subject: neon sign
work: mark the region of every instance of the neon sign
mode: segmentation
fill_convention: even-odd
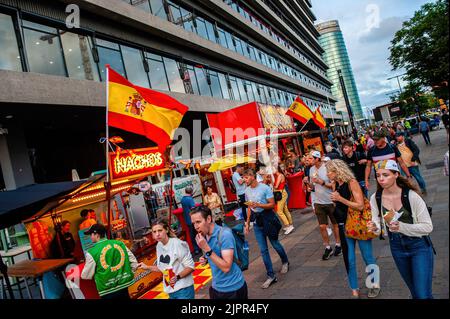
[[[147,149],[125,150],[115,153],[110,153],[110,168],[111,180],[126,177],[134,177],[143,176],[165,170],[166,162],[163,153],[157,148],[145,148]]]

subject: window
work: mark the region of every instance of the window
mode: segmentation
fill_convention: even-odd
[[[28,60],[31,73],[32,72],[54,75],[67,76],[65,69],[61,47],[60,39],[56,29],[25,21],[23,21],[24,29],[24,39],[27,50]]]
[[[193,16],[192,12],[190,12],[181,7],[180,10],[181,10],[181,14],[184,27],[184,29],[190,32],[196,32],[193,22]]]
[[[236,52],[236,48],[235,47],[232,39],[232,35],[228,32],[225,31],[225,34],[226,40],[228,44],[228,48]]]
[[[148,0],[131,0],[131,5],[132,5],[143,10],[147,12],[151,12],[150,5]]]
[[[253,90],[251,82],[247,81],[244,81],[244,85],[247,91],[248,100],[251,101],[255,101],[256,99]]]
[[[169,14],[169,18],[171,22],[182,27],[183,27],[183,21],[182,16],[180,11],[180,7],[168,1]]]
[[[195,72],[197,79],[198,84],[200,93],[200,95],[209,96],[211,96],[211,92],[207,79],[206,74],[206,70],[202,67],[195,67]]]
[[[167,16],[164,7],[163,0],[150,0],[152,14],[157,16],[165,20],[167,20]]]
[[[206,20],[205,21],[206,27],[208,35],[209,40],[217,43],[217,40],[215,34],[214,25],[210,22]]]
[[[217,72],[213,71],[209,71],[209,75],[211,80],[211,89],[213,97],[219,98],[223,98],[221,88],[221,86]]]
[[[182,93],[186,93],[183,81],[180,76],[180,70],[178,65],[176,61],[168,58],[163,58],[164,63],[169,83],[170,90],[176,92]]]
[[[218,73],[218,75],[222,92],[224,98],[227,99],[231,99],[228,87],[226,78],[224,74],[220,73]]]
[[[96,64],[93,59],[92,53],[93,43],[89,37],[68,32],[60,31],[60,35],[62,43],[68,74],[71,78],[91,80],[99,81],[98,69]]]
[[[220,45],[222,45],[224,47],[229,48],[229,45],[228,45],[225,33],[226,32],[219,28],[217,28],[219,36]]]
[[[239,89],[237,83],[236,78],[232,76],[229,76],[229,78],[233,94],[234,101],[235,100],[242,100],[240,96]]]
[[[120,49],[118,44],[103,40],[96,39],[98,49],[99,59],[99,64],[101,72],[102,81],[106,81],[106,74],[105,65],[108,64],[117,72],[123,76],[126,77],[121,54]]]
[[[144,87],[149,87],[148,75],[145,71],[143,63],[143,57],[141,51],[137,49],[125,46],[121,46],[121,48],[124,60],[125,67],[127,75],[129,81],[136,85]]]
[[[19,52],[18,45],[15,34],[12,18],[9,16],[4,14],[0,14],[0,47],[2,48],[0,51],[0,69],[16,71],[22,71],[21,58]]]
[[[196,20],[197,27],[197,31],[198,35],[208,40],[208,34],[205,21],[204,19],[197,17]]]
[[[153,89],[169,91],[169,88],[166,75],[164,65],[161,56],[149,53],[145,53],[148,60],[150,84]]]
[[[235,43],[236,52],[242,55],[244,55],[244,52],[242,44],[240,39],[236,37],[234,37]]]
[[[237,78],[237,81],[240,94],[242,102],[243,101],[248,101],[247,93],[246,93],[244,85],[243,80],[239,78]]]
[[[189,75],[189,77],[192,87],[192,91],[193,89],[194,94],[200,95],[199,87],[197,81],[196,76],[194,70],[195,69],[191,66],[187,66],[187,70]]]
[[[251,85],[254,93],[254,97],[257,102],[263,103],[263,102],[262,98],[260,94],[262,92],[258,92],[257,86],[256,83],[252,82],[251,81]]]

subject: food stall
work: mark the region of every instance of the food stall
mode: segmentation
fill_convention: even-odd
[[[294,123],[291,117],[285,115],[287,110],[281,107],[252,102],[218,114],[207,114],[208,123],[211,130],[214,148],[214,161],[220,161],[225,158],[234,156],[251,159],[243,164],[247,167],[253,167],[258,162],[268,168],[268,172],[273,174],[275,168],[286,152],[290,151],[300,157],[301,152]],[[232,192],[231,168],[224,167],[221,171],[225,192],[220,194],[225,202],[236,200],[236,195]],[[305,208],[304,199],[303,189],[297,187],[297,183],[292,183],[290,202],[294,204],[290,208]]]
[[[110,216],[108,216],[108,202],[105,189],[105,174],[92,177],[69,196],[63,200],[58,200],[56,206],[49,210],[45,209],[40,211],[31,218],[24,221],[34,249],[39,249],[41,258],[48,258],[50,241],[57,227],[64,219],[71,223],[71,231],[76,241],[76,248],[74,253],[75,263],[66,269],[66,277],[68,281],[72,282],[70,291],[74,297],[89,298],[98,298],[94,282],[79,279],[84,265],[84,254],[92,245],[89,236],[84,235],[85,229],[78,229],[81,222],[80,212],[84,209],[90,209],[94,211],[97,222],[111,226],[111,238],[122,241],[130,249],[140,262],[148,264],[153,264],[156,258],[156,243],[151,235],[150,228],[151,219],[155,217],[167,217],[169,213],[170,198],[171,192],[167,192],[171,184],[167,179],[169,168],[164,153],[157,148],[148,148],[144,149],[126,150],[110,153],[110,175],[111,179],[110,204]],[[135,283],[129,287],[130,298],[139,298],[162,281],[161,274],[138,269],[135,275]],[[188,185],[194,186],[196,200],[201,202],[201,183],[198,175],[180,177],[173,180],[173,188],[174,202],[179,202],[184,194],[184,188]],[[173,215],[171,225],[181,239],[185,239],[187,231]],[[148,192],[155,192],[156,207],[152,207]]]

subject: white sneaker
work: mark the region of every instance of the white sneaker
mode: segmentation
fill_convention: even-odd
[[[267,279],[261,286],[262,289],[266,289],[270,287],[272,284],[277,282],[277,280],[275,276],[274,278],[268,277]]]
[[[249,229],[250,230],[254,229],[253,228],[253,226],[254,222],[250,222]]]
[[[285,263],[287,264],[283,264],[280,272],[282,274],[286,274],[289,270],[289,263]]]
[[[284,234],[287,235],[289,234],[295,229],[293,225],[290,226],[285,229],[285,230]]]

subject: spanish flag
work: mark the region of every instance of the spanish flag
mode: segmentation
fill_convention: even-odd
[[[326,122],[323,116],[320,111],[320,107],[318,107],[315,112],[314,115],[313,122],[314,120],[315,124],[321,128],[325,128],[326,126]]]
[[[108,125],[137,134],[142,135],[155,142],[160,146],[166,147],[171,143],[175,130],[179,126],[184,115],[188,111],[188,107],[182,104],[168,95],[149,89],[136,86],[131,83],[109,67],[107,65],[108,79],[107,83],[108,89]]]
[[[313,113],[300,98],[301,97],[296,97],[296,98],[286,113],[286,115],[290,116],[298,120],[304,124],[310,120],[310,119],[314,119],[314,115]]]

